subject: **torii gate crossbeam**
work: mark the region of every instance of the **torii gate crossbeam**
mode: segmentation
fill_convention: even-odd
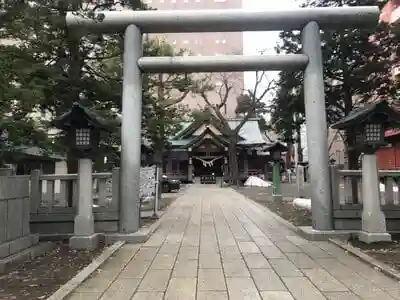
[[[76,32],[83,34],[94,32],[108,33],[125,31],[122,113],[122,127],[120,232],[128,234],[136,232],[139,227],[139,178],[141,151],[140,142],[141,138],[142,72],[161,73],[173,72],[242,71],[296,69],[304,69],[304,92],[306,115],[308,153],[310,170],[313,228],[317,230],[332,230],[332,215],[326,115],[320,30],[344,28],[362,28],[375,25],[378,21],[379,7],[358,7],[312,8],[304,8],[285,10],[263,10],[253,11],[240,9],[228,10],[141,11],[109,11],[99,12],[96,18],[85,18],[69,11],[66,17],[67,25]],[[224,56],[199,58],[191,57],[142,57],[142,34],[147,33],[218,32],[249,31],[278,31],[280,30],[302,30],[303,54],[298,55],[254,56]]]

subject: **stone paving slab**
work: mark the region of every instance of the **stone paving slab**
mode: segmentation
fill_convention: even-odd
[[[79,286],[69,299],[102,300],[166,300],[303,300],[358,300],[363,299],[400,300],[400,284],[380,273],[329,242],[315,242],[306,240],[296,234],[272,217],[271,212],[266,211],[232,189],[201,185],[193,185],[180,196],[162,218],[160,226],[139,249],[126,245],[94,275]]]

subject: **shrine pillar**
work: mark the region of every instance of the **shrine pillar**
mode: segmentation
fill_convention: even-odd
[[[247,177],[249,173],[248,164],[248,154],[246,150],[244,153],[244,166],[243,170],[244,172],[244,176],[246,176]]]
[[[168,155],[166,167],[166,174],[168,175],[172,174],[172,159],[170,155]]]
[[[267,181],[268,181],[268,161],[265,161],[264,164],[264,180]]]
[[[228,174],[229,169],[228,166],[229,168],[228,163],[228,157],[226,156],[224,157],[223,172],[223,177],[224,179],[228,178],[229,172]]]
[[[192,157],[189,156],[188,161],[188,182],[193,182],[193,169],[194,171],[193,166]]]

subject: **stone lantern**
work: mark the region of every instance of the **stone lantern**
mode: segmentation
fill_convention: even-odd
[[[71,153],[79,159],[78,170],[78,181],[79,191],[77,212],[74,223],[74,235],[70,240],[70,247],[78,249],[92,249],[97,247],[99,242],[99,235],[95,233],[94,229],[92,183],[92,161],[91,157],[98,148],[100,139],[100,132],[103,130],[109,131],[111,124],[107,121],[78,103],[74,103],[71,109],[53,121],[53,125],[57,128],[65,132]]]
[[[368,243],[391,240],[391,236],[387,233],[385,216],[381,210],[380,203],[379,178],[378,173],[376,155],[376,150],[385,145],[384,134],[387,129],[400,125],[400,114],[391,108],[388,102],[384,100],[380,100],[352,110],[349,115],[331,126],[333,129],[344,130],[348,128],[353,128],[356,132],[356,145],[362,153],[362,194],[363,200],[362,223],[362,231],[359,236],[360,241]]]
[[[282,151],[283,153],[289,149],[282,143],[278,141],[266,147],[265,151],[266,150],[268,151],[273,162],[273,191],[272,195],[274,200],[282,200],[281,185],[280,167],[280,163],[282,155]]]

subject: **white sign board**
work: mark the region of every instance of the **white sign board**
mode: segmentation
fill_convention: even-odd
[[[156,175],[156,166],[151,166],[149,167],[142,167],[140,170],[140,196],[142,199],[154,195],[155,191],[156,181],[155,173]]]

